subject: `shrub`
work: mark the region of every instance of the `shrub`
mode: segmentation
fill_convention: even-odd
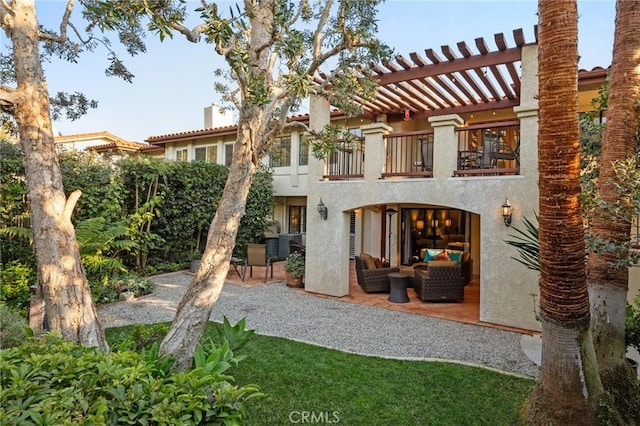
[[[626,307],[625,328],[625,338],[627,346],[631,346],[640,352],[640,292],[634,299],[634,304],[632,305],[627,303]]]
[[[0,409],[0,424],[72,424],[180,424],[185,425],[242,424],[245,417],[245,402],[260,395],[255,386],[238,387],[232,384],[233,378],[223,373],[239,360],[227,346],[206,349],[199,347],[194,358],[195,368],[185,372],[171,372],[171,359],[160,357],[156,346],[141,353],[129,351],[105,353],[95,348],[86,348],[55,336],[47,335],[42,337],[29,339],[21,347],[0,350],[0,398],[2,402]]]
[[[37,285],[37,277],[34,269],[17,261],[12,261],[2,267],[1,276],[1,285],[0,300],[12,308],[18,310],[23,317],[28,317],[28,313],[31,296],[31,286]]]
[[[297,278],[303,278],[305,271],[305,258],[301,253],[297,252],[293,252],[287,257],[286,262],[283,268],[285,271],[290,273],[292,277]]]
[[[28,325],[24,317],[17,310],[13,309],[2,303],[0,303],[0,349],[14,347],[22,343],[24,339],[24,328]]]

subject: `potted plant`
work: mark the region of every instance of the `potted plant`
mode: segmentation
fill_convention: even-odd
[[[284,267],[287,279],[287,285],[291,287],[303,287],[303,283],[302,283],[305,271],[305,262],[304,257],[301,253],[297,252],[292,252],[287,258]]]

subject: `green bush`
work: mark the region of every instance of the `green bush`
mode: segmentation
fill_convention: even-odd
[[[0,303],[0,349],[14,347],[20,345],[24,340],[24,328],[28,326],[27,322],[20,312],[7,306],[6,304]]]
[[[185,372],[171,372],[171,359],[159,357],[156,346],[140,353],[129,351],[105,353],[95,348],[86,348],[54,336],[49,335],[27,340],[21,347],[0,350],[0,424],[7,425],[29,424],[92,424],[118,425],[122,424],[181,425],[238,425],[244,423],[246,402],[260,395],[255,386],[235,386],[232,377],[223,373],[233,364],[237,364],[239,358],[233,355],[227,344],[222,347],[198,348],[194,357],[194,368]]]
[[[124,276],[115,276],[109,277],[105,276],[101,278],[93,279],[89,280],[92,296],[95,304],[104,304],[118,301],[119,294],[126,291],[132,292],[137,297],[153,292],[154,288],[154,284],[152,280],[139,277],[135,274],[131,274]]]
[[[627,346],[631,346],[640,352],[640,293],[634,298],[633,305],[627,303],[626,307],[625,328],[625,338]]]
[[[1,276],[1,282],[0,301],[5,303],[10,307],[17,310],[26,318],[28,314],[31,296],[31,286],[37,285],[37,277],[34,269],[17,261],[12,261],[2,266]]]

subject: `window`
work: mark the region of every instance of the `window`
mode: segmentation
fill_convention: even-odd
[[[360,138],[361,137],[363,136],[362,129],[358,127],[354,127],[356,128],[349,128],[348,131],[353,135]]]
[[[291,139],[289,135],[288,137],[284,137],[276,138],[272,147],[270,151],[270,167],[286,167],[290,166],[291,160]]]
[[[217,146],[208,146],[206,147],[201,147],[195,148],[195,161],[199,161],[213,163],[217,162]]]
[[[176,152],[176,160],[179,161],[188,161],[188,149],[186,148],[182,149],[178,149]]]
[[[233,154],[233,144],[226,144],[225,147],[225,161],[224,165],[228,167],[230,167],[232,162]]]
[[[289,233],[306,233],[306,206],[289,206]]]
[[[298,164],[302,166],[303,165],[308,165],[309,153],[309,145],[308,138],[303,135],[300,135],[299,140],[299,155]]]

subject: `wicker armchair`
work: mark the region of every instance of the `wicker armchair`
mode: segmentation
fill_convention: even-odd
[[[390,292],[390,282],[388,276],[389,273],[395,272],[399,272],[399,268],[395,267],[368,269],[361,257],[355,255],[355,265],[358,283],[366,293],[379,292]]]
[[[464,278],[461,272],[461,267],[453,262],[445,261],[430,261],[427,270],[415,269],[414,288],[418,298],[423,301],[436,302],[462,302],[464,299]]]

